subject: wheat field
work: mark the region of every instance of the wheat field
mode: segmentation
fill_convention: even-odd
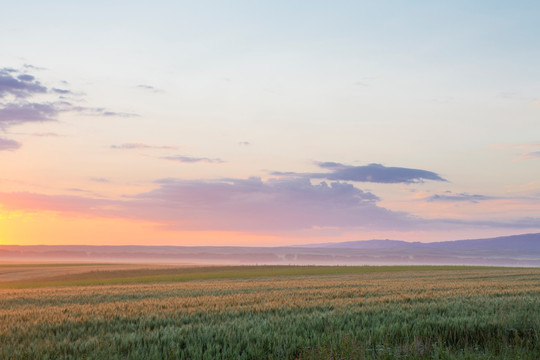
[[[330,359],[537,359],[540,351],[540,269],[460,267],[175,267],[112,269],[105,266],[101,270],[49,276],[43,271],[37,279],[20,279],[0,282],[0,359]]]

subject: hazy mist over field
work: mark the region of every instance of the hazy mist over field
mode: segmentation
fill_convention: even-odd
[[[0,261],[17,262],[88,262],[170,264],[199,265],[203,264],[254,265],[431,265],[481,265],[504,266],[540,266],[540,234],[528,234],[500,238],[424,243],[415,243],[391,240],[377,240],[281,247],[185,247],[163,246],[85,246],[81,245],[63,246],[0,246]]]

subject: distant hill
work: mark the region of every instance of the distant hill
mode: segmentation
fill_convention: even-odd
[[[0,262],[87,262],[141,263],[228,264],[325,265],[485,265],[508,266],[529,266],[540,267],[540,233],[491,238],[424,243],[393,240],[375,240],[274,247],[245,247],[231,246],[227,247],[197,246],[96,246],[86,245],[28,246],[0,245]]]
[[[354,241],[331,243],[300,245],[303,248],[328,248],[343,249],[347,248],[352,249],[436,249],[445,250],[443,249],[453,250],[498,250],[521,251],[540,251],[540,233],[534,233],[532,234],[527,234],[489,238],[435,242],[429,243],[413,242],[409,242],[397,240],[376,240]]]

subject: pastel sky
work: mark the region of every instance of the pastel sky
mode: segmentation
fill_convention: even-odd
[[[540,3],[536,1],[377,1],[57,1],[7,1],[0,12],[0,244],[278,245],[386,238],[416,241],[435,241],[540,232]]]

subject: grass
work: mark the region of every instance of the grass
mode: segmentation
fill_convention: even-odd
[[[540,269],[464,267],[290,267],[261,266],[257,267],[218,267],[100,271],[73,275],[43,283],[31,282],[4,283],[0,293],[0,359],[102,359],[449,359],[536,359],[540,351]]]
[[[475,269],[496,270],[505,268],[465,266],[208,266],[206,267],[176,267],[160,269],[146,268],[123,270],[95,270],[86,273],[47,277],[42,274],[42,278],[17,281],[7,281],[0,284],[0,288],[32,288],[68,286],[116,285],[121,284],[139,284],[159,282],[179,282],[201,280],[226,279],[242,279],[279,276],[295,276],[304,275],[308,276],[321,275],[336,275],[391,272],[453,270],[471,270]]]

